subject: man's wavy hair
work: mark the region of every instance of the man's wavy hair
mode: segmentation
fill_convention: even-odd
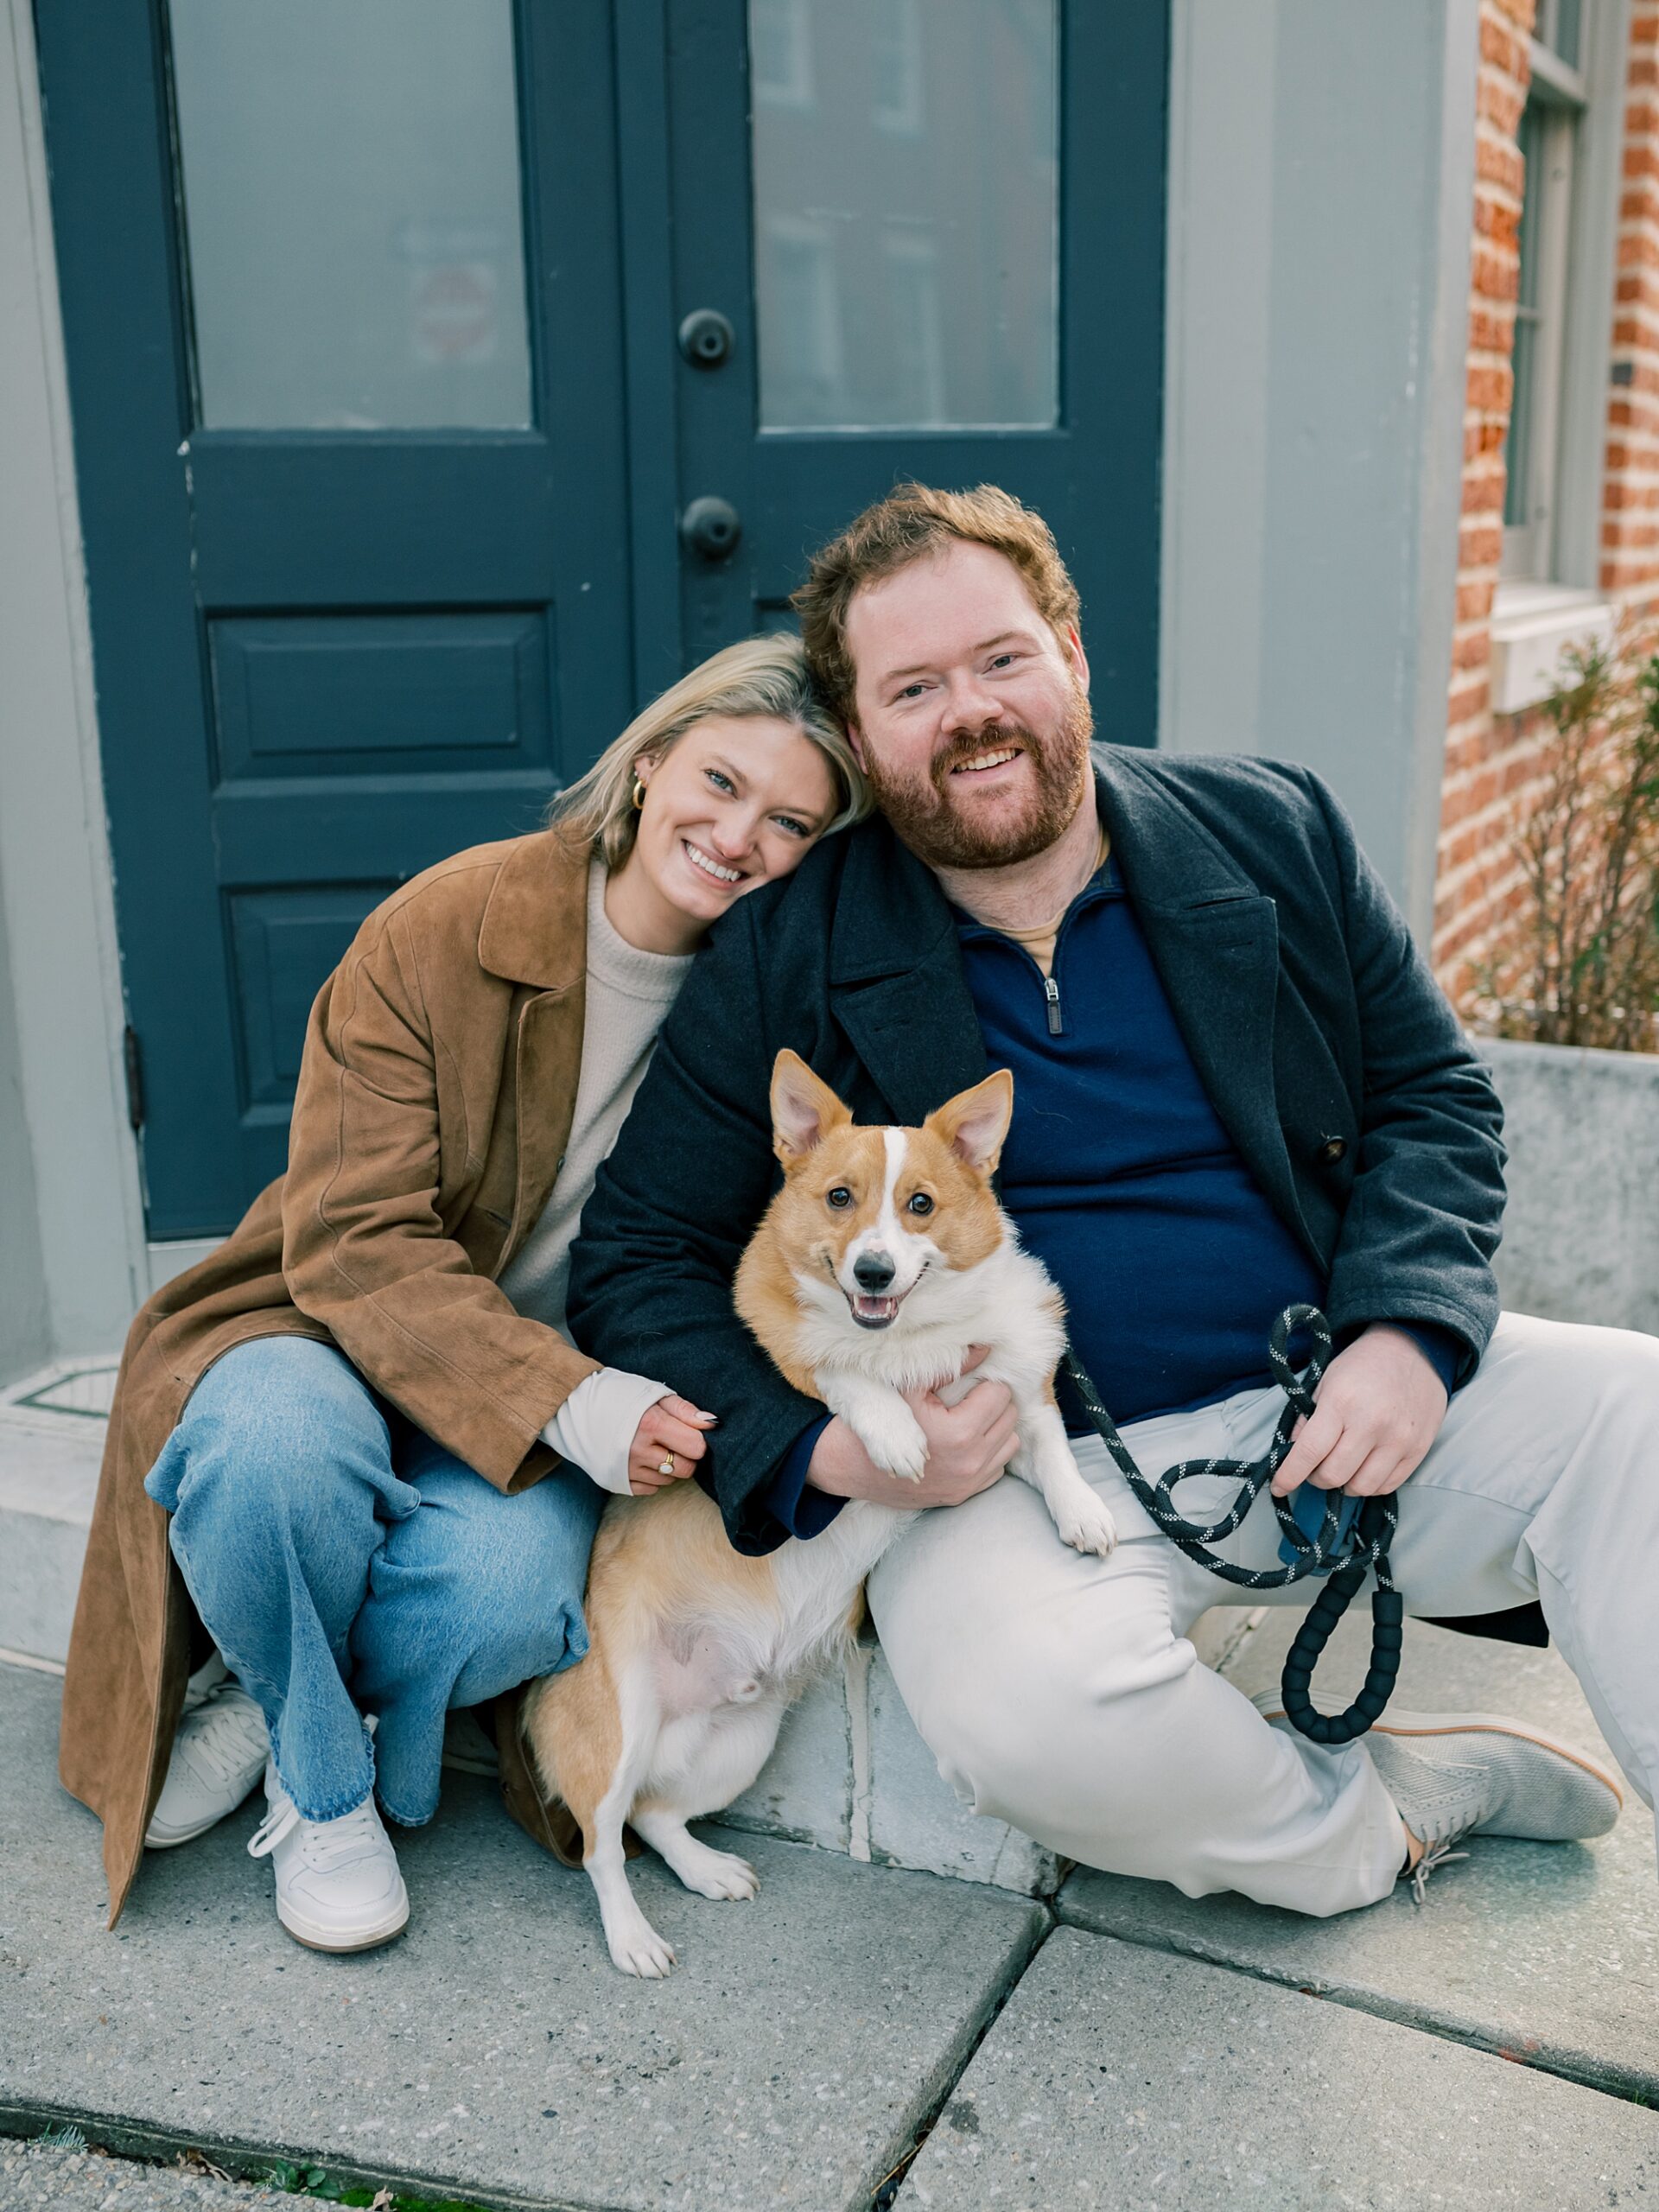
[[[903,485],[860,514],[848,528],[812,557],[805,582],[792,595],[814,675],[830,707],[844,721],[854,722],[855,673],[846,638],[847,611],[856,591],[958,541],[982,544],[1005,556],[1019,571],[1038,610],[1058,633],[1077,623],[1079,596],[1046,522],[1011,494],[991,484],[955,493],[912,482]]]

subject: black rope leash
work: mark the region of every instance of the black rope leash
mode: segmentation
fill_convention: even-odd
[[[1220,1558],[1210,1548],[1236,1532],[1288,1453],[1297,1417],[1315,1411],[1313,1392],[1333,1348],[1329,1323],[1319,1308],[1300,1304],[1286,1309],[1273,1326],[1268,1348],[1274,1376],[1287,1402],[1266,1457],[1258,1462],[1215,1459],[1179,1462],[1151,1484],[1141,1471],[1076,1355],[1069,1348],[1061,1364],[1096,1432],[1155,1525],[1191,1560],[1226,1581],[1249,1589],[1278,1588],[1328,1569],[1328,1579],[1290,1648],[1281,1680],[1287,1716],[1300,1733],[1325,1745],[1343,1745],[1367,1732],[1384,1710],[1398,1675],[1402,1641],[1403,1602],[1391,1579],[1389,1555],[1399,1518],[1392,1497],[1365,1498],[1345,1537],[1342,1534],[1341,1492],[1327,1491],[1324,1520],[1312,1539],[1303,1534],[1287,1499],[1272,1500],[1281,1529],[1294,1556],[1291,1563],[1272,1570],[1251,1570]],[[1364,1683],[1351,1706],[1337,1716],[1319,1713],[1309,1695],[1313,1675],[1332,1633],[1369,1573],[1374,1570],[1372,1656]],[[1224,1516],[1207,1527],[1192,1524],[1178,1511],[1171,1493],[1181,1479],[1200,1476],[1240,1478],[1240,1488]],[[1305,1323],[1315,1342],[1305,1375],[1297,1374],[1287,1348],[1292,1331]]]

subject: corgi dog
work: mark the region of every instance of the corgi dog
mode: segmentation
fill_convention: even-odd
[[[770,1093],[775,1148],[785,1178],[744,1255],[734,1291],[738,1313],[786,1377],[849,1423],[877,1467],[912,1480],[924,1472],[926,1440],[903,1391],[925,1386],[953,1402],[982,1380],[1002,1380],[1013,1395],[1020,1446],[1009,1469],[1039,1490],[1065,1543],[1104,1556],[1116,1540],[1112,1517],[1077,1469],[1053,1397],[1052,1378],[1065,1346],[1064,1303],[1040,1262],[1023,1250],[989,1184],[1011,1122],[1014,1080],[1001,1071],[944,1104],[916,1128],[855,1126],[849,1109],[794,1052],[779,1053]],[[576,1666],[533,1685],[520,1707],[523,1737],[543,1790],[575,1817],[613,1962],[626,1973],[660,1978],[675,1964],[673,1951],[645,1918],[626,1880],[625,1830],[629,1825],[689,1888],[712,1898],[748,1898],[759,1885],[752,1867],[691,1836],[687,1821],[722,1810],[753,1781],[770,1754],[788,1705],[857,1630],[863,1580],[914,1511],[850,1500],[819,1535],[754,1559],[731,1549],[717,1507],[694,1482],[607,1504],[595,1541],[586,1600],[590,1649]],[[989,1348],[979,1366],[962,1374],[971,1346]]]

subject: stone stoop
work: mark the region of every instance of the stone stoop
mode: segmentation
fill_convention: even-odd
[[[868,1627],[839,1675],[817,1681],[786,1718],[775,1752],[756,1783],[723,1817],[728,1824],[870,1862],[983,1883],[1031,1897],[1052,1895],[1062,1872],[1055,1856],[1001,1821],[978,1817],[957,1800],[907,1715],[879,1643]],[[0,1392],[0,1655],[60,1667],[67,1655],[79,1577],[94,1497],[116,1363],[111,1359],[63,1363]],[[1204,1617],[1192,1635],[1201,1659],[1217,1667],[1243,1634],[1252,1616],[1241,1608],[1218,1608]]]
[[[721,1823],[846,1853],[857,1859],[988,1884],[1029,1897],[1052,1896],[1064,1871],[1055,1855],[1000,1820],[977,1816],[957,1799],[907,1714],[879,1643],[868,1624],[839,1675],[820,1679],[787,1715],[772,1757],[753,1786],[721,1815]],[[1194,1627],[1192,1640],[1202,1662],[1219,1669],[1247,1634],[1258,1612],[1238,1607],[1212,1608]]]
[[[29,1662],[60,1665],[67,1654],[78,1585],[96,1491],[117,1362],[112,1358],[60,1363],[0,1391],[0,1650]]]

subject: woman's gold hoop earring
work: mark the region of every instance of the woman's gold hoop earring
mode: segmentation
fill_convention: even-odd
[[[637,776],[633,782],[632,792],[632,805],[635,810],[642,810],[646,788],[644,781]]]

